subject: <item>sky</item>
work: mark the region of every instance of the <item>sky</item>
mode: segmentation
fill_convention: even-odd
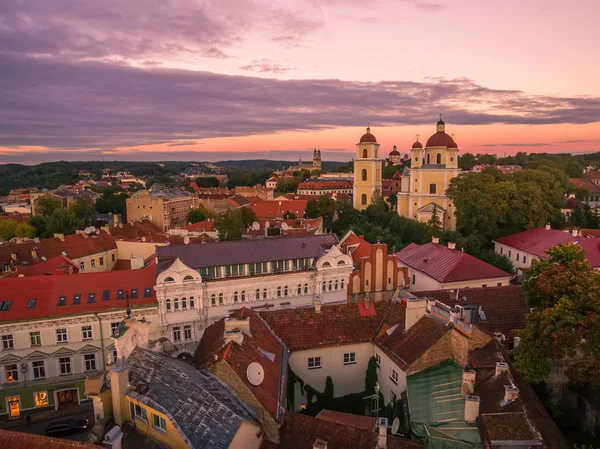
[[[598,55],[600,28],[594,23],[600,12],[599,0],[506,0],[499,2],[470,0],[13,0],[0,2],[0,163],[34,163],[59,160],[179,160],[212,161],[231,159],[312,159],[312,148],[321,148],[323,160],[349,161],[354,155],[355,145],[369,123],[385,155],[396,144],[400,152],[407,153],[417,137],[424,142],[434,131],[440,113],[462,152],[508,154],[518,152],[577,152],[600,151],[600,59]]]

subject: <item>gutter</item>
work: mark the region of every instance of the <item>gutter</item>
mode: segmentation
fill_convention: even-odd
[[[96,311],[94,314],[98,320],[99,322],[100,333],[101,345],[102,353],[103,371],[104,375],[103,373],[104,380],[106,380],[106,360],[104,342],[102,324],[102,320]]]

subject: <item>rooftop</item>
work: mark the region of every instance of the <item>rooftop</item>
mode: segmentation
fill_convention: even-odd
[[[251,210],[255,212],[258,219],[283,218],[283,215],[288,211],[300,218],[304,217],[306,207],[308,200],[306,199],[291,199],[287,200],[266,200],[248,206]]]
[[[511,274],[459,250],[451,249],[444,245],[437,243],[429,243],[422,245],[412,243],[395,254],[401,262],[411,268],[422,272],[441,283],[447,283],[482,279],[511,278]]]
[[[2,429],[0,432],[0,448],[5,449],[100,449],[103,447],[94,444],[64,439],[48,437],[42,435],[38,435],[27,433]]]

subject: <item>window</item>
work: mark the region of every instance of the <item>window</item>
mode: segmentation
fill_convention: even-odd
[[[89,340],[93,339],[92,330],[92,326],[83,326],[82,329],[82,339],[85,340]]]
[[[500,253],[502,256],[503,252],[503,247],[500,247]]]
[[[96,354],[87,354],[85,355],[84,356],[84,368],[86,372],[92,371],[96,371]]]
[[[80,270],[83,270],[81,271],[85,270],[85,262],[83,261],[81,261],[79,265]]]
[[[508,252],[508,256],[510,259],[511,255],[511,250],[509,250]]]
[[[437,184],[434,183],[430,184],[429,189],[429,193],[432,194],[436,194],[436,185]]]
[[[112,262],[115,262],[115,257],[116,257],[114,253],[111,255],[111,258]]]
[[[130,410],[131,418],[135,417],[144,421],[147,421],[147,414],[146,410],[138,405],[133,403],[134,402],[130,402]]]
[[[345,282],[343,278],[341,281],[341,288],[343,291],[345,284]]]
[[[104,290],[102,296],[102,300],[110,300],[110,290]]]
[[[377,367],[380,367],[381,363],[381,358],[379,354],[377,352],[375,355],[375,359]]]
[[[118,333],[118,329],[120,322],[112,322],[111,324],[110,322],[111,331],[111,335],[115,335]]]
[[[34,331],[36,332],[30,332],[30,345],[33,346],[41,346],[41,335],[39,331]]]
[[[104,257],[100,257],[99,260],[99,265],[102,266],[104,265]]]
[[[441,160],[441,155],[439,152],[436,157],[436,162],[437,164],[441,164],[442,163]]]
[[[165,303],[166,307],[166,311],[168,312],[171,311],[171,301],[170,299],[166,299]]]
[[[43,407],[48,405],[48,398],[47,393],[45,390],[44,392],[40,392],[34,393],[34,398],[35,406],[38,407]]]
[[[135,299],[139,298],[138,297],[138,289],[136,288],[132,288],[130,292],[130,298]]]
[[[361,203],[362,205],[366,205],[367,203],[367,196],[366,194],[362,194],[361,197]]]
[[[259,301],[260,299],[260,289],[256,289],[255,294],[255,300]]]
[[[95,293],[91,292],[88,295],[87,303],[94,303],[95,301]]]
[[[187,308],[187,299],[188,298],[184,297],[181,299],[182,303],[182,310],[186,310]]]
[[[332,280],[330,280],[328,284],[328,290],[331,291],[332,291]]]
[[[36,299],[31,299],[28,301],[27,308],[27,309],[31,309],[35,307],[36,303]]]
[[[412,284],[415,285],[416,283],[416,278],[414,274],[412,276]]]
[[[321,291],[324,292],[326,291],[326,281],[324,281],[323,280],[322,285]]]
[[[163,282],[166,283],[170,283],[174,282],[174,278],[172,277],[166,277]]]
[[[190,297],[189,300],[189,305],[190,309],[194,309],[195,307],[195,302],[194,297]]]
[[[308,286],[307,282],[304,286],[304,293],[305,295],[308,294],[309,290],[308,291]]]
[[[151,297],[151,288],[145,288],[144,291],[144,298],[148,298]]]
[[[482,287],[487,287],[487,284],[483,284]]]
[[[223,293],[220,293],[218,297],[219,299],[219,305],[223,305],[224,301]]]
[[[189,275],[186,275],[183,280],[186,281],[190,281],[194,280],[193,276]]]
[[[14,339],[12,334],[8,335],[3,335],[2,338],[2,348],[5,350],[10,349],[14,349]]]
[[[317,369],[321,368],[321,358],[319,357],[311,357],[309,358],[308,359],[308,369]]]
[[[236,291],[235,290],[233,297],[233,302],[236,303],[238,302],[239,298],[238,292]]]
[[[353,351],[352,353],[345,353],[344,356],[344,365],[351,364],[355,364],[356,362],[356,355]]]
[[[117,299],[125,299],[125,291],[122,289],[118,289],[117,292]]]
[[[520,259],[520,255],[518,252],[516,256],[516,261],[519,261]]]
[[[153,427],[158,430],[160,430],[166,432],[166,420],[158,415],[152,414],[153,420]]]
[[[365,149],[363,151],[363,158],[368,158],[368,151],[369,150]]]
[[[339,283],[337,279],[336,281],[335,279],[334,290],[337,291],[339,287]]]
[[[525,264],[526,262],[527,257],[524,255],[523,258],[522,262]]]
[[[192,338],[192,327],[191,325],[188,325],[184,326],[184,339],[187,340],[191,340]]]
[[[216,305],[216,296],[217,295],[213,294],[211,296],[211,305],[214,306]]]
[[[287,297],[289,293],[287,284],[284,288],[284,296]]]
[[[367,181],[367,171],[366,169],[362,169],[361,173],[361,177],[362,181]]]
[[[59,358],[59,369],[60,375],[68,375],[72,374],[71,363],[71,361],[70,357],[61,357],[63,358]]]
[[[394,384],[398,385],[398,374],[392,367],[390,378]]]
[[[56,305],[61,306],[65,306],[66,304],[66,296],[59,296],[58,304]]]
[[[246,294],[245,290],[242,290],[241,295],[241,301],[242,303],[246,302]]]
[[[281,287],[278,287],[277,290],[277,296],[278,298],[282,296],[282,291]]]
[[[498,284],[497,282],[497,285],[498,287],[503,285],[502,284],[500,281]]]
[[[32,361],[33,375],[34,379],[41,379],[46,377],[45,372],[45,366],[44,361],[34,361],[33,363]]]
[[[174,327],[173,330],[173,341],[179,342],[180,340],[181,342],[181,328],[179,327]]]
[[[96,266],[96,261],[97,260],[93,259],[91,261],[91,268],[95,268]]]
[[[264,288],[263,291],[263,300],[266,300],[268,296],[268,293],[266,288]]]
[[[4,366],[4,367],[6,379],[6,382],[17,382],[19,379],[19,370],[17,364],[12,364]]]
[[[61,329],[57,329],[56,332],[56,337],[57,343],[61,343],[68,342],[68,336],[66,327]]]
[[[179,310],[179,298],[174,298],[173,303],[174,308],[173,306],[173,308],[175,311]]]

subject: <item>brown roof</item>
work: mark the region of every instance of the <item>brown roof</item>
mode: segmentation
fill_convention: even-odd
[[[374,431],[376,424],[376,419],[372,417],[363,416],[340,412],[323,409],[316,417],[316,418],[350,427],[357,429],[360,429],[368,431]]]
[[[457,144],[454,141],[451,136],[450,136],[444,132],[437,132],[430,137],[427,141],[425,147],[438,147],[457,148]]]
[[[376,143],[377,141],[375,136],[370,132],[370,128],[367,128],[365,134],[361,136],[360,141],[360,143]]]
[[[278,446],[269,445],[264,447],[284,449],[312,449],[315,441],[319,439],[327,442],[327,449],[364,449],[375,448],[377,443],[377,432],[369,431],[326,420],[320,419],[297,413],[286,412],[284,425],[281,429],[281,439]],[[387,449],[401,449],[424,448],[419,442],[395,436],[387,435]]]
[[[371,341],[388,307],[388,302],[377,302],[370,305],[370,310],[365,313],[364,303],[322,306],[320,313],[316,312],[314,308],[301,308],[259,312],[261,316],[269,326],[291,351],[324,346],[328,346]]]
[[[258,219],[265,219],[282,218],[288,211],[299,217],[304,217],[306,206],[309,200],[305,199],[292,199],[288,200],[266,200],[247,206],[253,211],[254,211]]]
[[[8,430],[0,430],[0,449],[100,449],[100,446],[94,444],[50,437]]]
[[[474,391],[474,395],[482,398],[480,405],[480,414],[497,413],[520,413],[524,412],[522,399],[518,398],[509,403],[503,403],[505,392],[505,386],[514,385],[512,374],[508,371],[502,373],[497,377],[495,377],[495,370],[488,374],[485,378],[478,382]]]
[[[167,239],[166,235],[162,233],[161,229],[151,222],[147,220],[137,221],[131,223],[123,223],[122,225],[110,228],[110,233],[116,240],[131,241],[140,241],[144,237],[146,242],[153,242],[164,243]]]
[[[417,292],[411,292],[417,297],[429,297],[440,301],[449,306],[462,305],[472,305],[481,306],[487,320],[475,322],[479,327],[491,332],[500,332],[510,339],[514,336],[513,330],[525,329],[526,323],[526,316],[529,312],[525,299],[525,295],[520,286],[502,286],[500,287],[470,288],[458,290],[458,300],[456,296],[456,291],[444,290]]]
[[[592,182],[588,179],[582,178],[569,178],[569,182],[575,186],[577,188],[584,189],[588,191],[590,193],[600,193],[600,189]]]
[[[482,415],[477,418],[478,426],[483,438],[487,437],[492,442],[496,441],[500,445],[509,441],[513,444],[517,441],[539,441],[538,435],[524,413],[511,413],[505,414],[501,413],[497,414]],[[497,447],[494,443],[491,447]]]

